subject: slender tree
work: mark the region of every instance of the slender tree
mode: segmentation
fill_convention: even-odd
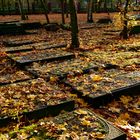
[[[7,4],[8,6],[8,12],[11,16],[11,5],[10,0],[8,0]]]
[[[107,0],[104,0],[104,12],[107,12]]]
[[[97,11],[100,12],[101,12],[101,7],[102,1],[101,0],[97,0]]]
[[[69,16],[69,9],[68,4],[68,0],[64,0],[65,2],[65,8],[66,18],[70,17]]]
[[[77,15],[75,5],[74,0],[69,0],[70,15],[71,21],[71,34],[72,40],[71,44],[70,49],[79,48],[79,44],[78,31],[78,30]]]
[[[48,23],[50,23],[48,15],[48,11],[46,6],[44,2],[44,0],[40,0],[41,4],[43,8],[44,12],[47,22]]]
[[[93,9],[93,0],[88,0],[88,4],[87,13],[87,22],[92,23],[93,21],[93,17],[92,13]]]
[[[27,0],[27,5],[28,13],[30,13],[30,5],[29,0]]]
[[[22,1],[20,0],[18,0],[19,10],[20,10],[21,18],[22,20],[26,20],[26,17],[24,13]]]
[[[64,10],[64,0],[60,0],[61,4],[61,10],[62,20],[62,24],[66,24],[65,23]]]
[[[2,15],[5,16],[5,7],[4,0],[1,0],[2,11]]]
[[[122,39],[128,39],[128,18],[127,20],[128,7],[130,3],[131,0],[126,0],[125,5],[123,12],[123,28],[121,36],[124,38]]]

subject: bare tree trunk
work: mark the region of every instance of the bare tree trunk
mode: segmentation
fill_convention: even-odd
[[[1,0],[2,8],[2,15],[5,16],[5,11],[4,0]]]
[[[101,3],[103,2],[99,1],[97,3],[97,8],[98,10],[96,11],[101,12]]]
[[[71,49],[78,48],[79,48],[79,43],[78,34],[78,30],[77,15],[75,5],[74,0],[69,0],[70,13],[71,23],[71,28],[72,26],[71,33],[72,41],[70,49],[71,47]]]
[[[20,10],[21,18],[22,20],[26,20],[26,17],[24,13],[22,2],[21,0],[18,0],[19,10]]]
[[[104,0],[104,12],[105,12],[109,11],[107,9],[107,2],[108,1]]]
[[[70,17],[69,16],[69,11],[68,4],[67,0],[65,0],[65,6],[66,18]]]
[[[128,8],[130,0],[126,0],[126,2],[123,13],[123,26],[122,35],[123,39],[128,39],[128,19],[127,18]]]
[[[7,2],[8,6],[8,14],[11,15],[11,7],[10,0],[8,0],[8,4]]]
[[[62,24],[66,24],[65,23],[64,10],[64,0],[60,0],[61,4],[61,8],[62,20]]]
[[[39,0],[41,1],[41,4],[43,8],[45,13],[44,13],[48,24],[49,23],[50,23],[47,11],[47,8],[43,0]]]
[[[30,5],[29,0],[27,0],[27,5],[28,13],[30,13]]]
[[[87,13],[88,11],[87,16],[87,22],[92,23],[93,21],[93,17],[92,13],[93,7],[93,0],[88,0],[88,6]]]

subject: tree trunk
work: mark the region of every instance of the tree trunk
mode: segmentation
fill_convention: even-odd
[[[68,2],[69,1],[65,0],[65,8],[66,18],[69,18],[69,11]]]
[[[107,9],[107,2],[108,1],[104,0],[104,12],[105,12],[109,11]]]
[[[30,5],[29,0],[27,0],[27,5],[28,13],[30,13]]]
[[[22,2],[21,0],[18,0],[18,3],[21,16],[21,20],[26,20],[26,17],[24,13]]]
[[[62,20],[62,24],[66,24],[65,23],[64,10],[64,0],[60,0],[61,4],[61,8]]]
[[[127,18],[128,8],[130,0],[126,0],[126,3],[124,8],[123,17],[123,26],[122,35],[123,39],[128,39],[128,19]]]
[[[10,0],[8,0],[8,4],[7,2],[8,6],[8,14],[11,15],[11,7]]]
[[[79,43],[78,34],[78,30],[77,15],[75,5],[74,0],[69,0],[70,15],[71,21],[71,32],[72,42],[70,48],[71,49],[79,48]]]
[[[92,11],[93,9],[93,0],[88,0],[88,6],[87,13],[88,11],[87,16],[87,22],[92,23],[93,21]]]
[[[2,8],[2,15],[5,16],[5,11],[4,0],[1,0]]]
[[[47,22],[48,23],[50,23],[49,18],[47,12],[47,8],[43,0],[39,0],[41,1],[41,4],[43,8]]]
[[[102,2],[101,1],[97,1],[97,11],[100,12],[101,12],[101,4]]]
[[[97,6],[96,2],[97,4],[96,0],[93,0],[93,12],[96,12],[97,8],[97,7],[96,4]]]

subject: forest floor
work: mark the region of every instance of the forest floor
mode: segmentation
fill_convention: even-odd
[[[76,58],[87,63],[94,63],[94,64],[102,67],[103,65],[110,64],[119,67],[118,71],[127,74],[134,72],[139,73],[134,76],[130,78],[136,78],[139,83],[140,79],[140,36],[139,34],[131,36],[127,40],[123,40],[119,35],[121,30],[116,24],[115,22],[108,24],[97,24],[96,22],[100,19],[109,16],[105,13],[101,14],[93,14],[94,18],[94,23],[86,23],[86,14],[78,14],[79,33],[80,49],[81,50],[69,51],[75,54]],[[104,106],[101,106],[97,108],[93,108],[77,97],[73,97],[76,101],[77,106],[74,108],[86,108],[90,109],[110,121],[125,132],[126,132],[128,140],[140,140],[140,91],[138,88],[138,94],[132,94],[124,96],[120,96],[119,99],[115,100]],[[3,76],[9,73],[14,76],[9,80],[13,81],[17,77],[23,77],[28,79],[28,73],[24,73],[14,64],[10,64],[9,59],[6,52],[7,48],[2,42],[9,39],[30,40],[37,43],[45,41],[51,45],[65,43],[67,44],[67,48],[69,48],[71,41],[71,32],[66,30],[60,29],[55,32],[47,31],[44,28],[32,30],[37,32],[36,34],[24,35],[6,35],[0,36],[0,77],[1,75],[0,82],[8,80]],[[7,127],[0,128],[1,133],[0,138],[5,139],[26,139],[26,138],[30,139],[31,132],[36,133],[32,129],[34,127],[36,131],[40,132],[41,130],[35,126],[30,127],[32,128],[26,128],[25,131],[18,131],[22,128],[23,130],[26,123],[19,122],[18,124],[12,124]],[[100,69],[100,73],[90,75],[91,79],[95,82],[93,91],[100,89],[98,82],[100,82],[104,79],[111,83],[111,73],[113,78],[115,73],[111,71],[107,78],[104,78],[104,70]],[[8,113],[11,114],[15,111],[10,112],[7,106],[11,104],[9,100],[12,98],[6,100],[0,96],[0,108],[6,108],[7,112],[4,110],[0,112],[4,114]],[[29,15],[29,20],[26,22],[34,22],[38,21],[45,24],[45,19],[44,15]],[[13,94],[13,92],[19,93],[20,89],[16,89],[15,84],[14,87],[3,88],[3,86],[0,86],[0,93],[4,95],[3,93]],[[33,68],[43,74],[44,70],[42,66],[47,64],[45,63],[36,62],[28,68]],[[49,14],[50,21],[53,22],[61,23],[61,14]],[[20,16],[0,16],[1,21],[20,20]],[[47,72],[53,68],[58,67],[56,63],[51,64],[46,66]],[[36,96],[32,94],[29,98],[32,100],[28,100],[32,107],[32,101]],[[45,129],[44,120],[41,120],[38,124],[42,123],[41,126],[43,130]],[[103,139],[103,135],[96,135],[97,139]],[[56,82],[56,77],[51,77],[50,81]],[[78,138],[77,134],[74,134],[75,139],[72,140],[83,140]],[[113,20],[116,13],[115,13],[109,15]],[[64,71],[69,71],[67,64],[66,63]],[[24,52],[16,54],[18,56],[25,55]],[[67,49],[58,49],[58,51],[62,50],[67,52]],[[18,97],[14,98],[18,99],[22,96],[18,93]],[[31,125],[35,122],[33,121],[27,123]],[[9,134],[10,129],[15,131]],[[80,80],[84,83],[86,78],[82,81],[82,76]],[[74,83],[75,81],[69,79],[70,82]],[[69,19],[66,19],[66,23],[69,23]],[[78,68],[73,71],[81,71]],[[125,83],[118,81],[120,85]],[[1,105],[4,101],[7,105]],[[42,94],[44,89],[40,89]],[[35,55],[36,50],[32,51]],[[61,128],[65,129],[64,124]],[[74,79],[76,80],[80,83],[79,79]],[[20,111],[20,105],[17,105]],[[11,93],[7,91],[11,89]],[[88,124],[88,121],[84,122]],[[74,77],[69,77],[72,79]],[[34,81],[34,86],[36,83]],[[36,140],[38,138],[35,136]],[[89,84],[91,84],[88,80]],[[83,63],[80,64],[84,65]],[[43,76],[40,77],[43,78]]]

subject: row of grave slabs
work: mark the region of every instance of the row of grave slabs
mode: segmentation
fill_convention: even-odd
[[[8,22],[2,21],[0,23],[0,35],[11,34],[13,35],[18,34],[25,34],[23,35],[29,34],[33,34],[38,32],[36,32],[28,31],[34,29],[38,29],[42,27],[43,27],[40,22],[30,22],[32,23],[25,22],[14,20],[12,21],[6,21]]]
[[[28,119],[41,118],[45,116],[54,115],[58,115],[61,110],[65,110],[70,111],[74,110],[75,102],[72,95],[70,97],[71,90],[90,103],[96,107],[101,105],[110,101],[114,98],[126,93],[138,93],[140,88],[140,72],[138,71],[127,73],[119,68],[115,65],[108,64],[102,67],[100,66],[96,66],[92,63],[86,63],[81,60],[76,59],[72,53],[57,49],[59,45],[55,45],[55,51],[47,44],[43,45],[40,43],[38,48],[41,50],[36,53],[33,51],[27,51],[27,53],[19,53],[13,53],[14,51],[8,53],[8,57],[13,61],[17,63],[17,66],[26,70],[35,75],[36,79],[34,79],[14,84],[15,83],[4,86],[0,86],[3,92],[7,89],[12,89],[16,90],[20,89],[17,96],[11,95],[13,98],[13,102],[25,102],[23,106],[19,108],[22,110],[19,110],[20,114],[18,115],[22,115],[24,119],[26,118]],[[103,121],[108,127],[107,134],[105,139],[126,139],[126,135],[120,130],[116,128],[109,123],[105,120],[96,115],[97,119]],[[10,114],[10,108],[7,107],[7,111],[4,110],[0,120],[1,125],[5,125],[10,121],[18,121],[14,114]],[[51,83],[45,80],[51,75],[57,77],[59,82],[61,81],[61,84]],[[3,93],[4,97],[10,96],[11,93]],[[31,44],[33,48],[37,47],[37,44]],[[60,43],[60,47],[65,47],[66,45]],[[14,112],[14,107],[17,108],[17,105],[15,104],[12,112]],[[22,50],[22,46],[16,47]],[[65,86],[59,86],[63,83]],[[66,84],[69,88],[65,88]],[[28,87],[29,86],[28,90],[24,87]],[[13,48],[7,48],[12,50]],[[52,60],[54,62],[48,62]],[[31,90],[34,89],[34,92]],[[27,101],[24,100],[27,99]]]
[[[33,75],[30,80],[26,80],[14,81],[14,83],[3,85],[2,84],[0,88],[2,95],[2,99],[5,104],[1,105],[2,111],[1,109],[0,121],[0,125],[1,127],[6,125],[10,122],[18,122],[18,117],[16,116],[21,116],[21,120],[25,120],[38,119],[47,116],[55,116],[59,114],[62,110],[68,111],[72,111],[74,108],[75,103],[73,98],[70,96],[70,92],[69,89],[65,89],[59,85],[55,83],[51,83],[47,82],[41,78],[37,78]],[[3,43],[7,45],[6,50],[8,58],[9,58],[14,64],[15,62],[17,67],[23,70],[26,65],[31,63],[33,62],[48,61],[52,61],[58,59],[64,59],[73,57],[75,56],[71,53],[65,52],[67,51],[58,50],[59,52],[55,51],[56,48],[66,47],[66,44],[53,45],[49,45],[45,42],[41,43],[33,43],[29,41],[22,41],[14,40],[14,42],[8,40]],[[20,45],[22,44],[23,46],[18,46],[18,42]],[[55,47],[54,51],[50,49]],[[34,54],[35,50],[36,51],[38,52]],[[16,57],[12,56],[16,54]],[[17,60],[17,58],[18,54],[19,56]],[[10,44],[10,48],[9,46],[8,44]]]
[[[38,78],[30,73],[32,75],[30,78],[22,80],[22,79],[8,83],[7,82],[4,86],[3,82],[0,87],[1,91],[3,94],[3,101],[7,102],[7,105],[2,107],[0,121],[1,126],[6,125],[7,125],[9,121],[17,121],[17,116],[15,113],[18,107],[19,107],[18,115],[23,116],[23,119],[34,119],[40,118],[44,116],[55,115],[59,114],[59,112],[63,110],[67,110],[68,111],[73,110],[74,106],[74,100],[70,97],[69,92],[68,90],[64,91],[63,87],[59,86],[58,84],[54,84],[52,85],[41,78]],[[14,40],[5,40],[4,43],[6,47],[7,56],[11,61],[11,63],[15,63],[18,68],[23,70],[25,71],[24,67],[29,64],[35,62],[47,61],[51,61],[55,60],[73,58],[75,54],[61,50],[60,48],[66,47],[66,44],[61,44],[49,45],[49,44],[45,42],[39,43],[32,43],[34,42],[28,40],[24,41]],[[10,101],[14,104],[10,107]],[[43,89],[39,89],[39,86],[45,88]],[[56,52],[56,47],[59,50],[57,51]],[[15,95],[15,91],[17,91],[17,94]],[[23,46],[17,46],[19,45],[17,44],[21,45]],[[10,91],[12,92],[7,92]],[[24,100],[27,99],[26,101]]]

